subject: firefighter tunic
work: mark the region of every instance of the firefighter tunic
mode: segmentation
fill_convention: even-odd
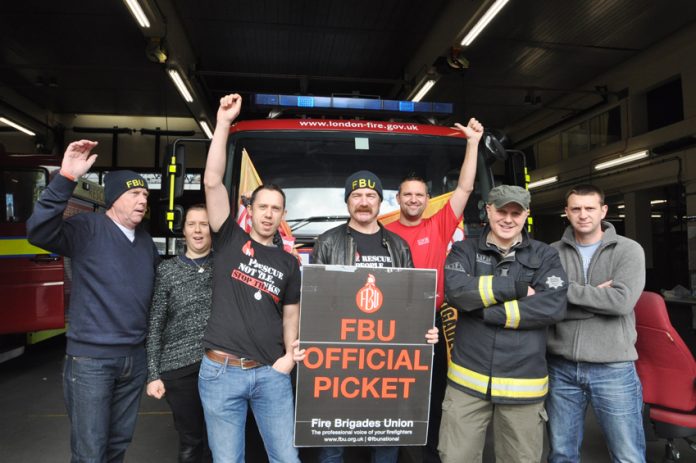
[[[530,403],[543,401],[548,389],[548,378],[546,362],[547,327],[564,318],[566,307],[567,278],[556,251],[544,243],[530,239],[524,230],[521,241],[504,254],[494,245],[487,242],[489,227],[485,227],[480,238],[455,243],[445,265],[445,289],[447,301],[459,311],[451,362],[448,369],[449,384],[468,394],[497,403]],[[527,297],[528,285],[537,292]]]

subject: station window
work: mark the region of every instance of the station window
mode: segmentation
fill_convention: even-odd
[[[563,142],[562,144],[565,157],[573,157],[587,153],[589,149],[589,125],[588,121],[585,121],[564,131],[561,134]]]
[[[47,183],[47,173],[45,169],[38,168],[36,169],[9,169],[0,171],[0,192],[4,201],[3,207],[0,208],[0,223],[12,223],[25,222],[32,213],[34,205]]]
[[[621,140],[622,133],[621,120],[621,106],[616,106],[604,112],[548,137],[542,140],[531,147],[526,148],[527,152],[531,149],[537,167],[542,167],[554,164],[568,158],[585,155],[592,150]]]
[[[621,108],[617,106],[608,111],[594,117],[589,120],[589,135],[590,143],[589,150],[605,146],[621,140],[622,131],[621,122]]]
[[[683,120],[684,116],[682,86],[681,78],[679,77],[646,92],[647,125],[648,132]]]

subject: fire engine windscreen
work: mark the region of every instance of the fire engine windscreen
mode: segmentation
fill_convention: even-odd
[[[276,183],[284,189],[287,197],[287,221],[299,242],[311,242],[317,235],[346,221],[348,214],[344,198],[344,182],[349,175],[359,170],[369,170],[378,175],[382,181],[384,197],[379,214],[399,209],[395,197],[402,178],[414,174],[425,179],[432,197],[452,191],[456,186],[466,147],[466,140],[460,138],[427,136],[414,134],[390,133],[280,132],[266,134],[259,132],[242,136],[235,146],[235,171],[239,172],[240,152],[245,148],[263,183]],[[465,214],[466,236],[476,235],[480,227],[479,195],[477,188],[469,200]]]

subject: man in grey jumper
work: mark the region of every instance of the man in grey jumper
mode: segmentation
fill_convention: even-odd
[[[566,195],[565,212],[570,223],[561,240],[552,244],[558,251],[569,281],[567,296],[568,302],[566,318],[550,329],[548,340],[549,394],[546,405],[549,418],[548,431],[550,442],[549,463],[579,462],[586,408],[591,404],[605,437],[613,462],[645,462],[645,440],[642,422],[642,388],[633,363],[637,358],[634,307],[643,289],[645,281],[644,251],[636,241],[618,235],[612,224],[603,220],[607,212],[602,190],[592,185],[576,185]]]

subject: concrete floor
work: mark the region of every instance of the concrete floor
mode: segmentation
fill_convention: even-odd
[[[69,425],[62,399],[61,372],[64,347],[64,339],[60,337],[29,349],[23,356],[0,364],[0,462],[16,463],[57,462],[69,461]],[[125,461],[132,463],[176,462],[177,453],[177,437],[166,402],[144,396],[141,404],[136,432]],[[582,457],[584,461],[594,463],[610,462],[599,428],[591,415],[586,426]],[[251,437],[247,447],[247,461],[255,463],[265,461],[265,455],[257,440]],[[663,443],[653,439],[648,431],[648,460],[657,462],[662,461]],[[346,462],[369,461],[369,454],[363,449],[349,449]],[[402,449],[400,462],[420,462],[417,448]],[[678,442],[683,462],[696,462],[696,453],[687,448],[686,443]],[[316,451],[304,448],[300,453],[304,462],[316,461]],[[483,463],[494,462],[488,444]]]

